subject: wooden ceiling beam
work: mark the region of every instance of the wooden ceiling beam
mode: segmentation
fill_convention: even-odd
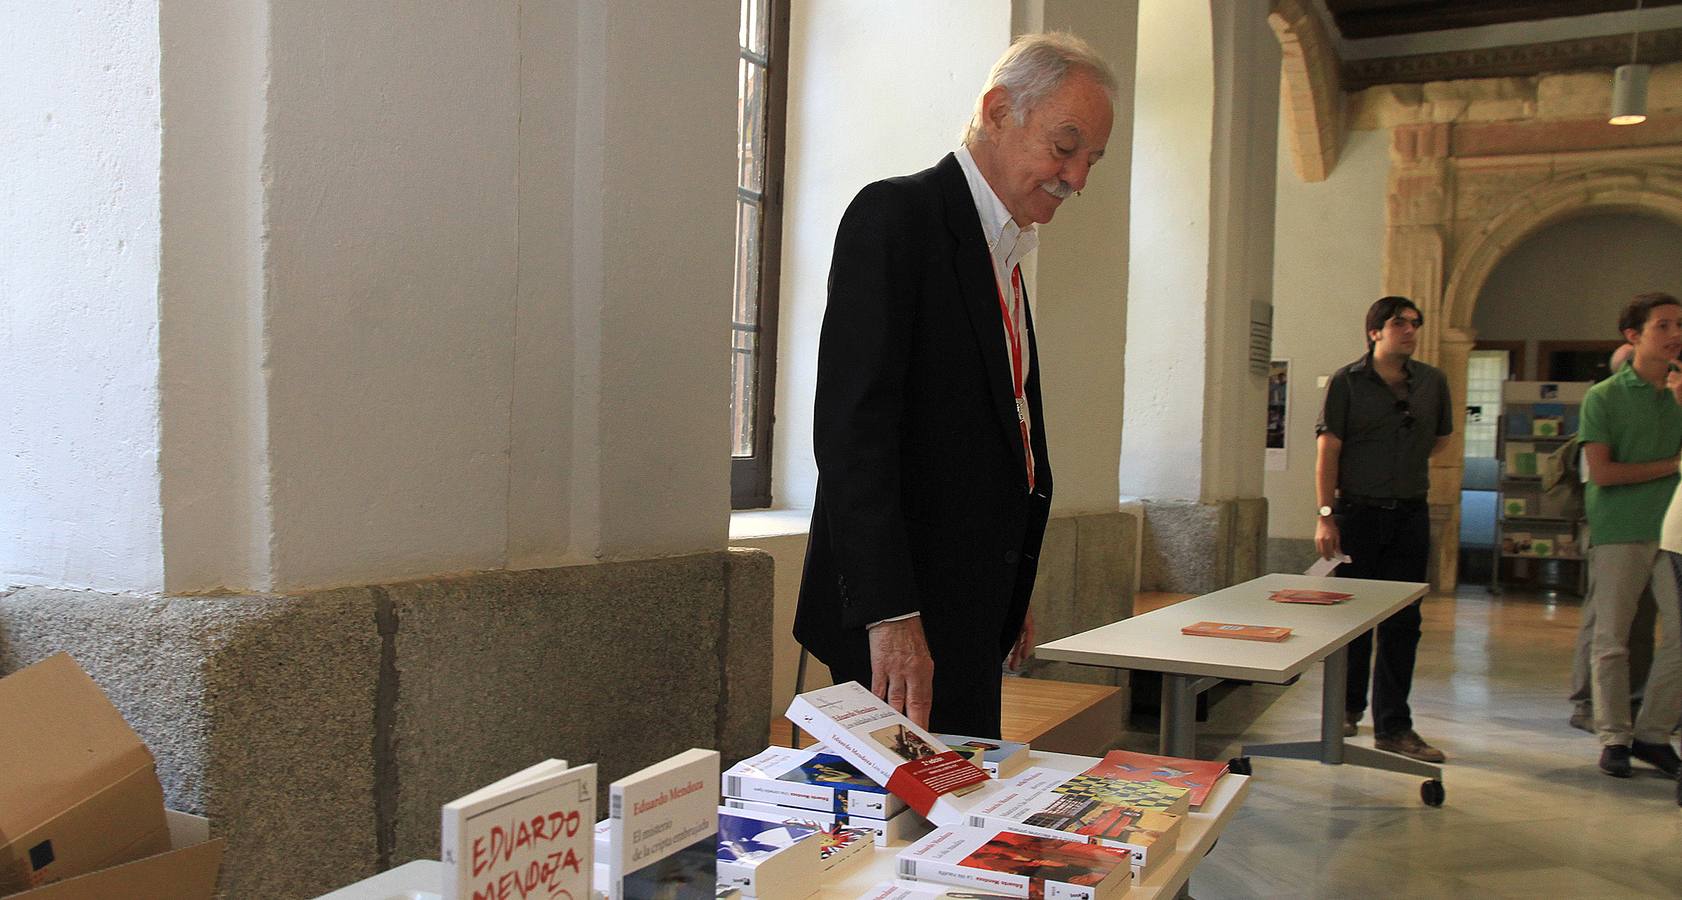
[[[1636,0],[1325,0],[1342,37],[1349,39],[1380,37],[1613,12],[1634,11]],[[1678,5],[1682,0],[1643,0],[1644,8]]]

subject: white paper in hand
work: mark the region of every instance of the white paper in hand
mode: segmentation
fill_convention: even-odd
[[[1353,562],[1348,555],[1340,555],[1335,558],[1322,558],[1318,560],[1307,569],[1304,574],[1313,577],[1327,577],[1339,564]]]

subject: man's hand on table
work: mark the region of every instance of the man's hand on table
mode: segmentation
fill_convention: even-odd
[[[920,616],[879,623],[868,630],[872,671],[872,692],[886,701],[892,708],[903,713],[919,727],[927,729],[932,702],[932,680],[934,665],[925,638]]]
[[[1007,657],[1006,667],[1012,671],[1019,671],[1025,667],[1031,658],[1034,648],[1035,627],[1032,609],[1026,611],[1023,624],[1018,638]]]

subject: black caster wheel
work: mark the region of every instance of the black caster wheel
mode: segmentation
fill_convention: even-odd
[[[1252,775],[1252,767],[1250,758],[1246,756],[1244,757],[1237,757],[1230,759],[1228,765],[1229,771],[1235,774],[1247,776]]]
[[[1423,782],[1421,786],[1421,799],[1428,806],[1435,808],[1443,806],[1445,798],[1445,788],[1441,781],[1432,779]]]

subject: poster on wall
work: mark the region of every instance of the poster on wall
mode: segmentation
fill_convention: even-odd
[[[1286,469],[1286,433],[1290,360],[1274,360],[1270,363],[1267,387],[1266,455],[1265,466],[1266,471],[1282,471]]]

